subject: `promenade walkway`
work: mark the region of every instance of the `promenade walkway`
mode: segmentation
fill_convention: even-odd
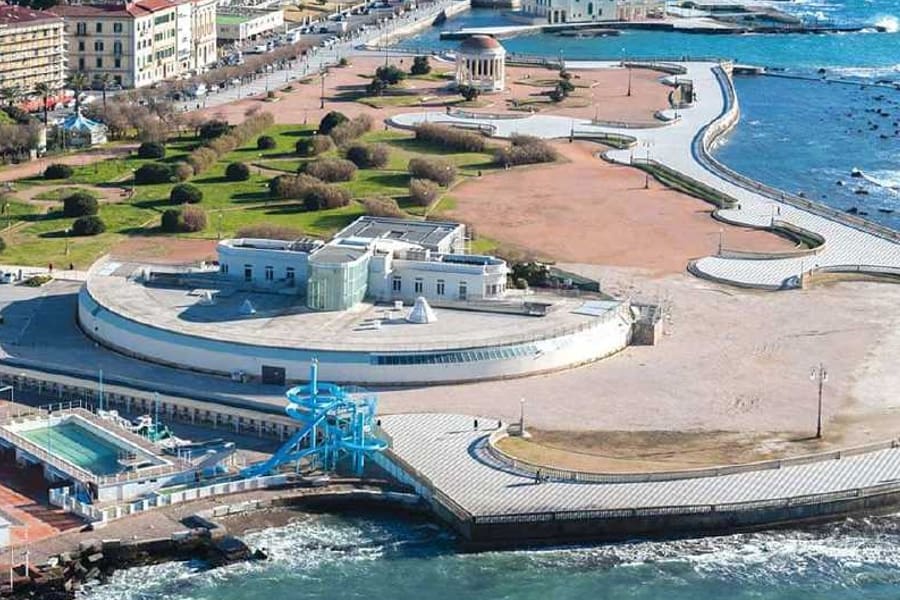
[[[818,503],[842,497],[857,497],[873,490],[900,489],[900,448],[887,448],[840,458],[723,475],[664,480],[600,483],[548,481],[538,484],[533,476],[511,470],[487,453],[485,448],[490,431],[473,429],[473,418],[465,415],[439,414],[404,414],[381,417],[381,427],[391,436],[393,452],[430,481],[433,486],[478,520],[501,515],[524,515],[536,513],[570,513],[588,511],[632,510],[676,514],[730,509],[740,505],[755,508]],[[496,422],[485,423],[482,418],[481,427],[492,427]]]
[[[900,234],[827,208],[790,197],[730,173],[706,155],[703,138],[708,127],[724,127],[724,122],[734,116],[738,106],[730,81],[717,63],[707,62],[677,63],[686,70],[678,79],[692,81],[698,100],[689,108],[677,110],[678,118],[654,128],[644,129],[595,125],[588,120],[537,114],[513,118],[509,115],[481,117],[473,114],[409,113],[393,117],[392,122],[399,127],[411,127],[419,122],[428,121],[481,129],[501,138],[517,133],[549,138],[588,138],[609,134],[633,138],[635,142],[631,149],[607,151],[607,159],[624,164],[647,160],[658,163],[735,199],[735,208],[719,210],[716,215],[727,222],[759,228],[782,226],[807,231],[822,237],[826,242],[813,253],[799,253],[783,256],[736,257],[727,255],[709,256],[696,260],[690,267],[695,274],[735,285],[768,289],[786,289],[799,287],[805,274],[816,271],[860,271],[900,275]],[[566,62],[569,70],[617,68],[618,62]],[[663,116],[674,117],[674,111],[666,111]]]

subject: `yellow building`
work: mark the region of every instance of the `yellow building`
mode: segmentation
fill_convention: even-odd
[[[48,12],[32,10],[24,7],[0,4],[0,87],[7,88],[17,87],[23,92],[32,91],[37,83],[45,82],[56,88],[62,87],[66,74],[66,57],[64,49],[63,28],[63,20],[57,16]]]

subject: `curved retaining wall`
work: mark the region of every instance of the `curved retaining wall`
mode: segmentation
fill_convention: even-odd
[[[91,294],[89,281],[79,292],[78,321],[84,332],[94,340],[123,354],[164,365],[227,376],[238,371],[257,378],[263,365],[284,368],[288,381],[303,381],[307,377],[309,361],[318,358],[320,375],[324,380],[361,384],[400,385],[450,383],[515,377],[562,369],[602,359],[623,349],[630,341],[631,323],[624,308],[596,319],[587,326],[571,329],[540,339],[448,351],[382,352],[319,350],[285,347],[273,347],[224,341],[167,330],[134,320],[112,311],[98,302]],[[376,361],[377,356],[401,354],[420,356],[459,352],[475,353],[501,350],[524,346],[529,346],[529,352],[511,356],[459,362],[421,362],[409,364],[381,364]]]

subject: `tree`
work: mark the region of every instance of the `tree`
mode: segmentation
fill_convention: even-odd
[[[160,159],[165,157],[165,147],[162,143],[156,142],[144,142],[139,147],[137,151],[137,157],[145,159]]]
[[[73,174],[73,170],[69,165],[58,163],[53,163],[47,166],[43,174],[43,179],[69,179]]]
[[[185,183],[179,183],[173,187],[170,193],[170,202],[174,204],[193,204],[201,202],[203,198],[203,193],[201,189],[194,185]]]
[[[463,84],[458,86],[458,90],[459,94],[463,96],[466,101],[473,101],[478,98],[480,94],[480,91],[477,87],[469,85]]]
[[[44,126],[48,126],[48,99],[54,94],[55,90],[53,86],[46,82],[40,82],[35,85],[34,91],[42,100],[43,118]]]
[[[202,124],[199,129],[199,135],[202,140],[210,140],[224,135],[230,131],[231,127],[226,121],[215,119],[213,119]]]
[[[250,175],[250,170],[248,166],[241,162],[233,162],[226,167],[225,174],[226,179],[230,181],[245,181],[249,179]]]
[[[431,68],[428,56],[423,55],[414,57],[410,72],[413,75],[425,75],[431,72]]]
[[[335,111],[331,111],[324,116],[320,122],[318,130],[318,133],[322,135],[328,135],[334,127],[344,122],[348,121],[348,118],[342,113]]]
[[[93,196],[85,192],[76,192],[71,194],[63,199],[63,215],[66,217],[78,217],[96,215],[98,211],[98,202]]]
[[[169,183],[174,177],[173,167],[169,164],[156,162],[158,163],[147,163],[138,168],[134,174],[134,179],[136,184],[150,184]]]
[[[373,78],[366,86],[366,94],[369,96],[382,96],[386,90],[388,86],[386,82],[378,78]]]
[[[386,65],[377,67],[375,74],[375,78],[383,81],[388,85],[396,85],[405,79],[407,75],[405,72],[395,65]]]
[[[270,136],[265,135],[261,136],[257,139],[257,149],[262,150],[270,150],[276,148],[277,144],[275,139]]]
[[[102,96],[102,101],[104,112],[107,108],[107,91],[112,80],[111,74],[107,73],[103,73],[95,76],[95,81],[99,83],[100,88]]]
[[[20,99],[23,95],[21,87],[16,85],[0,88],[0,95],[8,107],[12,107],[15,105],[16,101]]]
[[[81,92],[88,87],[88,77],[83,71],[78,71],[71,74],[66,81],[66,85],[71,88],[72,88],[75,93],[75,108],[76,114],[80,112],[81,106]]]
[[[161,230],[170,233],[175,233],[180,231],[181,211],[177,209],[166,209],[161,216]]]
[[[71,230],[73,235],[78,236],[91,236],[103,233],[106,229],[105,223],[97,215],[93,215],[89,216],[84,216],[80,217],[74,221]]]

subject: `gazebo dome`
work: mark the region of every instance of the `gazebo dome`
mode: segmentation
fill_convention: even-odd
[[[476,88],[482,92],[495,92],[502,91],[505,86],[505,59],[506,51],[499,41],[487,35],[474,35],[463,40],[458,49],[456,60],[456,82],[458,86],[468,86]]]

